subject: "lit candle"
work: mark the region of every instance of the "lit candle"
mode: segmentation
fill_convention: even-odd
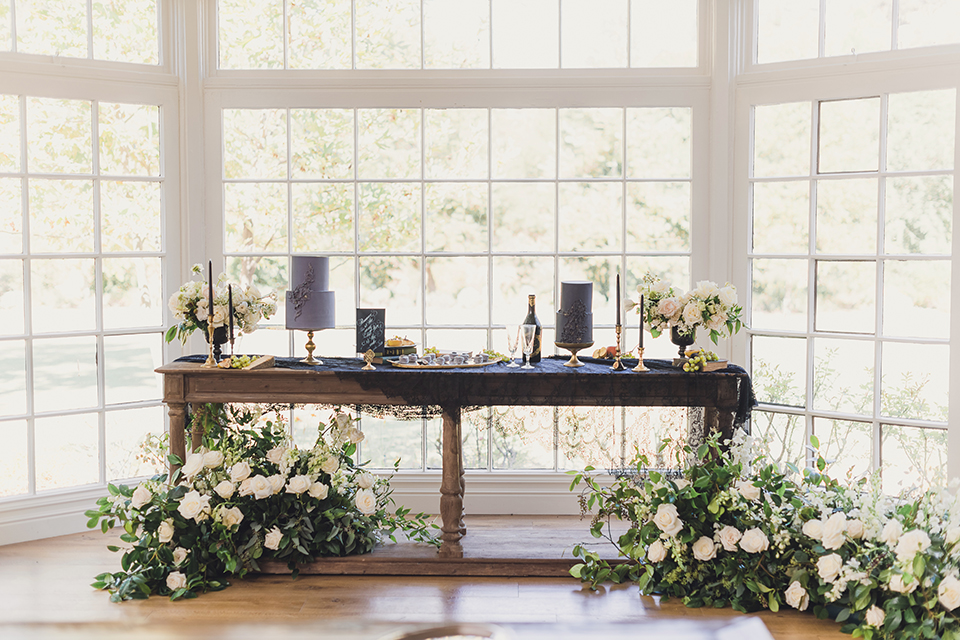
[[[212,273],[212,259],[208,263],[208,278],[209,298],[208,321],[207,319],[208,327],[208,331],[210,334],[212,343],[213,322],[214,310],[214,297]]]
[[[231,356],[233,351],[234,335],[234,309],[232,299],[232,285],[228,285],[228,304],[229,326],[229,339],[231,346]]]
[[[620,285],[620,275],[618,271],[616,279],[616,304],[617,308],[616,321],[616,325],[619,326],[621,325],[621,308]]]
[[[644,335],[644,297],[645,296],[641,295],[640,300],[640,307],[639,305],[640,313],[640,331],[639,348],[643,349]]]

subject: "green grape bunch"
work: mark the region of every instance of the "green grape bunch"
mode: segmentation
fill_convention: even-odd
[[[696,351],[688,351],[686,354],[687,360],[683,365],[684,372],[693,372],[702,371],[705,365],[709,361],[716,361],[720,358],[713,352],[701,349]]]

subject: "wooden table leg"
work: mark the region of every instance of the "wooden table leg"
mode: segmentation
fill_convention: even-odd
[[[440,506],[442,525],[440,556],[454,558],[463,557],[463,551],[460,543],[463,508],[463,499],[461,425],[460,406],[444,406],[442,410],[443,431],[442,436],[442,474]]]
[[[187,403],[178,403],[168,402],[169,428],[169,445],[170,453],[177,456],[182,460],[185,460],[185,429],[187,410],[186,412]],[[170,462],[169,469],[170,478],[178,466]]]

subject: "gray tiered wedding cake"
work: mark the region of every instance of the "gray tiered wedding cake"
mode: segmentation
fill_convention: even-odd
[[[292,276],[290,282],[292,290],[286,291],[286,328],[310,331],[335,328],[335,292],[329,290],[329,261],[328,257],[312,256],[293,256],[292,261]]]

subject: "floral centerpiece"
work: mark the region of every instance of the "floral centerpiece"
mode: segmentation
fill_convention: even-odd
[[[166,342],[171,342],[175,337],[184,343],[190,334],[199,329],[206,335],[212,322],[213,329],[229,325],[229,304],[228,285],[222,273],[214,286],[213,307],[212,314],[210,308],[210,295],[208,283],[203,281],[189,281],[183,284],[176,293],[171,296],[168,305],[175,318],[182,319],[179,323],[169,328],[165,335]],[[235,284],[230,286],[232,296],[234,323],[242,335],[254,332],[262,319],[269,319],[277,310],[274,292],[263,296],[255,286],[243,287]],[[193,266],[192,273],[202,274],[202,268],[199,264]]]
[[[724,453],[714,437],[698,450],[698,461],[675,480],[651,471],[643,481],[621,478],[611,486],[602,486],[588,472],[576,472],[572,488],[586,483],[580,502],[585,512],[595,510],[591,530],[594,537],[605,537],[618,547],[625,561],[611,565],[580,545],[573,551],[582,561],[570,573],[592,587],[606,580],[638,582],[642,592],[682,598],[689,607],[730,605],[739,611],[778,610],[783,604],[846,624],[841,630],[866,639],[960,638],[960,498],[947,489],[932,490],[913,500],[884,497],[875,483],[844,486],[822,474],[826,462],[818,456],[816,470],[805,470],[802,481],[797,469],[789,466],[787,475],[776,466],[756,459],[752,472],[748,464],[749,438],[743,438]],[[631,522],[630,530],[615,540],[608,532],[612,517]],[[638,478],[644,471],[647,460],[637,458]]]
[[[738,305],[736,288],[728,283],[721,287],[711,281],[700,281],[693,290],[685,293],[653,274],[646,273],[637,289],[643,297],[643,313],[646,328],[655,339],[666,330],[674,330],[680,335],[693,336],[700,325],[710,330],[710,338],[716,344],[720,337],[728,337],[738,332],[742,327],[742,307]],[[637,313],[642,312],[637,302],[629,301],[629,306],[636,309]]]
[[[176,599],[228,586],[227,578],[258,570],[261,557],[285,561],[296,575],[298,566],[320,556],[339,556],[370,552],[383,535],[393,538],[395,530],[402,529],[410,539],[437,545],[424,514],[411,516],[406,508],[388,509],[392,502],[388,479],[374,476],[352,460],[363,435],[347,414],[338,414],[329,425],[320,424],[316,445],[303,451],[291,443],[282,422],[267,421],[256,429],[259,412],[246,408],[227,408],[223,405],[207,405],[193,417],[206,429],[202,447],[189,455],[167,484],[165,474],[131,487],[108,485],[110,495],[99,500],[97,509],[87,512],[90,528],[99,526],[104,532],[120,523],[125,547],[110,546],[113,551],[123,551],[120,572],[99,574],[93,586],[110,591],[114,602],[158,593]]]

